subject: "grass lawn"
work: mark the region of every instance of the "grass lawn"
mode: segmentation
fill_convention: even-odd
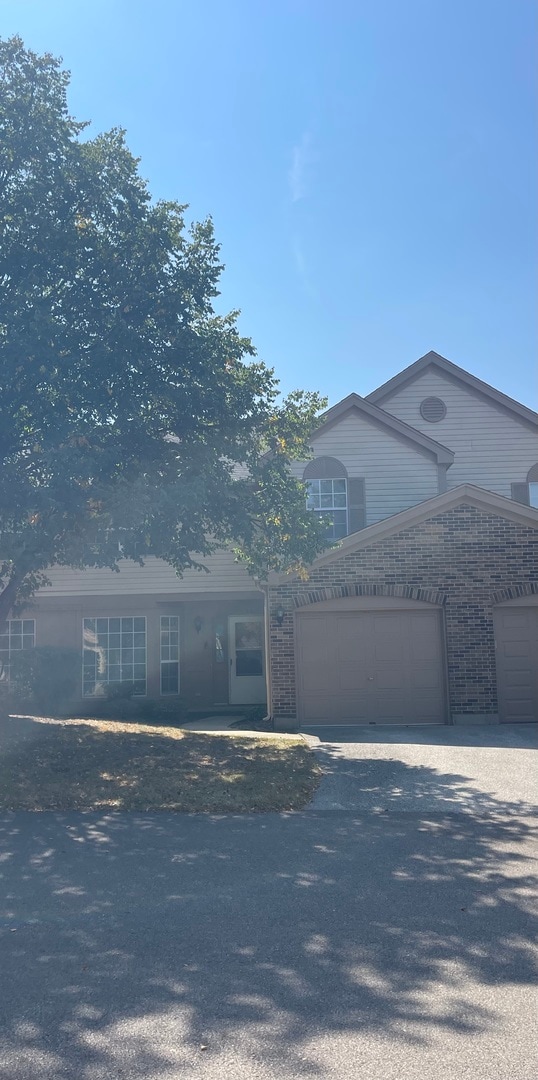
[[[179,728],[91,719],[63,720],[35,717],[11,717],[0,720],[0,810],[161,810],[191,812],[251,812],[301,809],[310,799],[317,786],[321,772],[311,751],[301,739],[274,735],[246,736],[242,733],[216,734],[194,733]]]

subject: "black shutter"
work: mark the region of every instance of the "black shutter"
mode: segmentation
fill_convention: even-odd
[[[365,482],[363,478],[348,478],[348,533],[353,533],[365,527],[366,523],[365,488]]]
[[[511,496],[512,500],[517,501],[524,504],[529,505],[529,487],[527,483],[511,483]]]

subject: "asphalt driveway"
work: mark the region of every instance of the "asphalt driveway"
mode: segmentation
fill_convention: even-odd
[[[314,805],[305,812],[251,816],[12,813],[2,821],[0,865],[0,1075],[11,1080],[268,1080],[356,1080],[492,1080],[532,1080],[537,1054],[535,1030],[534,903],[538,883],[533,817],[528,811],[533,782],[520,774],[535,769],[525,733],[511,729],[512,745],[495,745],[504,735],[496,728],[488,745],[447,744],[447,734],[408,731],[359,734],[356,741],[318,746],[329,772]]]
[[[345,810],[367,812],[454,812],[487,813],[501,803],[511,807],[514,813],[524,813],[538,809],[538,773],[536,765],[536,751],[538,747],[538,724],[516,725],[478,725],[446,727],[313,727],[305,737],[318,756],[325,771],[325,779],[312,805],[315,810]]]

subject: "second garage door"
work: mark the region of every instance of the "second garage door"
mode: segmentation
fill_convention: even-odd
[[[297,682],[299,718],[302,724],[349,723],[443,723],[446,719],[441,619],[438,609],[422,607],[410,610],[395,609],[352,610],[343,605],[341,610],[314,608],[297,612]]]
[[[512,606],[499,606],[494,613],[497,667],[497,675],[500,719],[504,722],[521,722],[536,721],[538,717],[538,605],[535,597],[522,600],[520,604]]]

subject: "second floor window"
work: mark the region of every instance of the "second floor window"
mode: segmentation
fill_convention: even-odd
[[[326,536],[327,540],[337,540],[346,536],[348,532],[348,511],[347,480],[343,479],[326,479],[322,480],[314,479],[307,481],[307,508],[327,519],[327,527]]]

